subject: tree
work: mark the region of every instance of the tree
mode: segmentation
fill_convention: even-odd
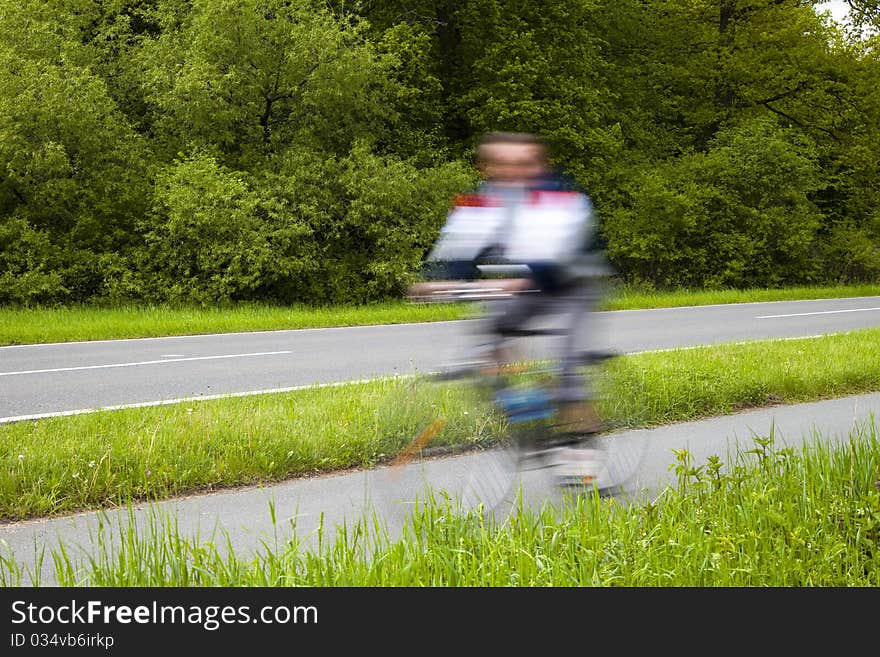
[[[29,254],[26,258],[6,256],[10,275],[23,280],[33,272],[51,272],[30,292],[15,286],[21,293],[4,295],[6,301],[84,300],[100,292],[108,275],[104,268],[133,245],[135,220],[146,208],[145,180],[148,176],[149,152],[145,144],[118,111],[102,79],[93,73],[94,52],[80,42],[81,27],[88,22],[91,3],[74,1],[54,3],[4,1],[0,3],[0,221],[8,240],[3,249],[13,255],[18,251]]]
[[[192,0],[191,9],[174,0],[159,0],[153,15],[161,30],[155,37],[145,37],[135,57],[142,68],[146,100],[149,106],[151,127],[169,155],[199,147],[217,153],[226,165],[247,170],[264,158],[292,146],[323,148],[335,153],[345,153],[355,139],[370,139],[388,118],[388,108],[383,102],[388,65],[364,37],[363,28],[354,18],[338,16],[308,0]]]

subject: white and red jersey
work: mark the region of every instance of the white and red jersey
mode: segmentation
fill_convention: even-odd
[[[503,260],[510,263],[545,263],[563,266],[577,258],[583,251],[594,231],[593,210],[590,200],[582,193],[571,191],[559,191],[529,190],[524,193],[520,203],[505,203],[502,197],[488,193],[471,194],[458,197],[442,229],[438,240],[427,259],[434,261],[473,261],[491,247],[495,247]]]

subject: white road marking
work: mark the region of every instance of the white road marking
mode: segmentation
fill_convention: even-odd
[[[199,396],[169,399],[93,408],[88,408],[15,416],[0,417],[0,424],[84,414],[97,412],[166,405],[220,399],[282,393],[308,389],[328,388],[369,383],[389,378],[414,378],[416,374],[394,374],[380,377],[343,381],[300,385],[296,386]],[[677,347],[622,353],[621,355],[634,355],[669,352],[681,350],[691,350],[718,345],[699,344]],[[770,339],[766,342],[781,341],[802,340],[827,336],[829,334],[818,334],[809,336],[797,336]],[[730,344],[740,345],[752,342],[751,340],[738,341]]]
[[[221,399],[290,392],[298,390],[346,386],[374,382],[383,378],[411,378],[415,375],[390,375],[386,377],[302,385],[298,386],[209,395],[204,395],[163,400],[116,405],[97,408],[89,408],[16,416],[0,417],[0,424],[31,420],[78,415],[106,411],[110,411],[166,405]]]
[[[773,318],[779,318],[814,315],[830,314],[854,312],[876,311],[880,310],[880,307],[873,307],[871,308],[843,309],[839,310],[819,311],[800,313],[757,316],[756,319]]]
[[[56,368],[6,372],[0,372],[0,376],[6,376],[73,371],[89,370],[110,368],[127,367],[188,361],[210,360],[236,358],[273,355],[290,354],[292,351],[275,351],[273,352],[261,352],[238,354],[219,355],[196,357],[174,358],[165,358],[161,360],[157,360],[134,362]]]
[[[718,344],[704,344],[686,345],[675,347],[629,352],[620,355],[637,355],[659,353],[664,353],[689,350],[695,350],[720,346],[724,346],[745,345],[757,342],[767,343],[772,342],[779,342],[803,340],[826,337],[832,334],[819,334],[800,336],[793,336],[763,339],[759,338],[753,339],[749,339]]]

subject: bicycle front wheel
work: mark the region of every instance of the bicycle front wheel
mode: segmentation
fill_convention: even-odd
[[[515,485],[522,457],[520,446],[514,439],[504,435],[488,444],[448,450],[439,450],[428,447],[430,436],[438,432],[444,422],[437,420],[420,432],[406,450],[389,465],[378,467],[370,473],[371,506],[389,529],[403,527],[424,505],[439,501],[457,513],[478,515],[485,521],[505,517],[512,507]]]

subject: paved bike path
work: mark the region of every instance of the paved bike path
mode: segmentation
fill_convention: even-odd
[[[55,584],[51,553],[62,542],[69,558],[82,563],[98,551],[98,537],[102,532],[104,542],[119,540],[120,528],[136,528],[141,535],[149,535],[151,525],[161,527],[172,519],[179,534],[203,542],[211,539],[222,551],[228,543],[239,557],[246,558],[269,547],[283,546],[294,534],[304,549],[315,549],[321,536],[325,546],[333,541],[340,528],[351,528],[362,520],[365,512],[387,524],[389,537],[397,535],[406,505],[398,503],[393,486],[406,484],[406,478],[423,475],[414,468],[401,479],[388,480],[384,475],[388,470],[356,471],[291,480],[272,485],[234,489],[110,511],[82,513],[60,518],[29,521],[0,525],[0,548],[33,573],[36,554],[43,548],[45,554],[39,579],[26,574],[22,586]],[[775,446],[809,444],[816,440],[839,442],[849,440],[854,430],[867,432],[877,427],[874,414],[880,416],[880,392],[831,400],[761,409],[651,429],[622,432],[614,438],[645,446],[636,481],[641,493],[654,498],[665,485],[674,484],[675,474],[669,468],[677,462],[673,450],[684,449],[693,454],[696,464],[703,464],[709,456],[717,456],[725,463],[732,463],[734,451],[755,447],[754,436],[774,435]],[[424,466],[435,486],[447,487],[452,493],[459,484],[469,455],[432,460]]]

